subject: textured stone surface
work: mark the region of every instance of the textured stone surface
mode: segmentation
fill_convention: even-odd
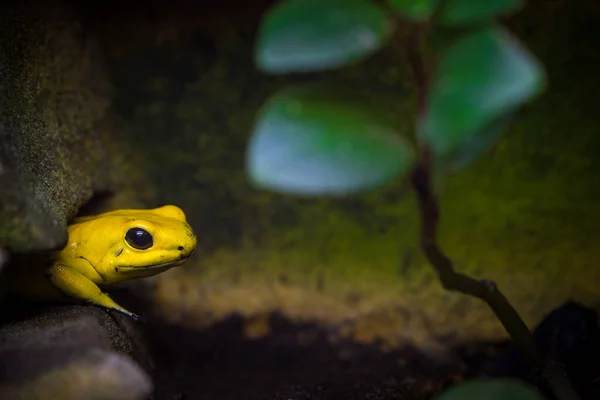
[[[77,212],[120,207],[150,206],[153,188],[147,184],[142,171],[136,168],[137,155],[119,135],[119,121],[110,110],[112,89],[103,69],[102,60],[92,39],[84,31],[78,21],[78,15],[68,2],[17,1],[1,3],[0,11],[0,269],[19,267],[4,261],[12,259],[10,252],[28,253],[59,248],[66,243],[66,224]],[[139,363],[150,365],[148,359],[136,354],[144,347],[136,338],[138,328],[125,321],[118,323],[96,307],[54,307],[34,308],[31,315],[22,312],[10,298],[4,298],[0,320],[0,398],[26,400],[50,398],[81,399],[113,399],[134,400],[147,398],[152,390],[150,379]],[[106,201],[88,203],[95,196]],[[101,196],[106,193],[116,194],[108,199]]]
[[[40,400],[54,398],[73,400],[89,399],[94,400],[143,400],[148,398],[152,391],[152,384],[147,375],[129,358],[111,351],[85,348],[77,350],[77,355],[67,360],[57,360],[57,355],[53,350],[28,352],[18,351],[19,359],[12,359],[10,354],[2,354],[5,358],[4,363],[11,362],[10,366],[31,365],[39,360],[54,360],[56,364],[46,365],[50,368],[43,373],[14,382],[0,382],[0,398],[23,400]],[[66,353],[60,353],[59,357],[64,357]]]
[[[142,342],[135,335],[131,321],[120,316],[111,316],[105,311],[95,307],[63,305],[24,310],[8,309],[9,303],[2,310],[2,323],[0,327],[0,399],[38,400],[48,398],[138,400],[145,399],[151,394],[153,387],[147,372],[139,365],[151,370],[152,363]]]
[[[117,136],[116,126],[109,113],[111,87],[102,69],[102,61],[93,42],[85,34],[72,10],[62,2],[17,1],[1,3],[0,12],[0,147],[0,247],[19,252],[53,249],[62,246],[66,241],[66,223],[93,194],[117,190],[125,184],[135,186],[137,172],[130,173],[124,183],[123,178],[128,171],[123,159],[127,152],[127,147]]]

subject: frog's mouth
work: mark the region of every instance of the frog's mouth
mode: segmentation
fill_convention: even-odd
[[[181,257],[177,259],[170,261],[162,263],[156,264],[143,265],[127,266],[123,266],[119,269],[133,270],[158,269],[164,269],[179,266],[184,264],[188,261],[190,257],[189,256],[185,257]]]

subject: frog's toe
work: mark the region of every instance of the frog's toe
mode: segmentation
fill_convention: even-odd
[[[145,316],[133,313],[129,313],[130,319],[131,317],[134,321],[138,321],[143,323],[146,322],[147,322],[147,317],[145,317]]]
[[[137,314],[124,310],[118,310],[122,313],[128,316],[133,319],[133,320],[138,321],[141,319],[141,316]]]
[[[129,313],[129,315],[132,319],[136,321],[139,321],[143,318],[139,315],[134,313]]]
[[[136,321],[139,321],[143,318],[139,315],[124,309],[118,308],[109,308],[107,309],[110,313],[111,310],[116,311],[121,314],[125,315],[132,319]]]

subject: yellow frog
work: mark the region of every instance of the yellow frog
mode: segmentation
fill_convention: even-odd
[[[7,269],[7,281],[10,292],[34,300],[48,300],[68,296],[121,312],[135,319],[137,315],[120,306],[101,290],[102,286],[155,275],[186,262],[195,251],[197,240],[181,209],[171,204],[159,208],[144,210],[127,209],[108,212],[94,216],[77,218],[67,227],[69,236],[68,244],[61,250],[53,253],[49,267],[45,269],[45,274],[32,274],[31,270],[22,265]]]

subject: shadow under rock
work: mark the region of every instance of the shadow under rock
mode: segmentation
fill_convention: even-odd
[[[324,330],[314,325],[297,325],[276,314],[270,317],[271,332],[261,339],[249,339],[244,336],[243,329],[244,319],[235,315],[209,329],[198,331],[174,325],[169,325],[156,321],[149,322],[146,330],[148,342],[158,365],[165,369],[154,378],[157,385],[156,399],[169,399],[173,388],[177,388],[182,398],[197,399],[353,399],[364,399],[367,394],[382,399],[426,399],[446,385],[460,368],[434,368],[429,360],[414,349],[405,348],[395,352],[383,353],[375,346],[342,341],[332,344]]]
[[[539,374],[520,354],[510,342],[475,342],[450,345],[451,359],[440,362],[426,356],[415,347],[408,346],[384,353],[377,344],[363,344],[346,340],[331,341],[330,330],[315,324],[296,324],[278,313],[269,317],[270,334],[258,339],[249,339],[244,334],[244,319],[240,316],[233,316],[205,330],[195,330],[168,323],[156,318],[149,319],[143,331],[158,367],[155,374],[155,399],[318,400],[354,399],[405,400],[429,399],[457,381],[478,377],[510,377],[524,380],[539,387],[548,399],[553,400],[552,394],[539,378]],[[567,373],[583,400],[598,399],[600,394],[600,333],[597,310],[569,301],[549,313],[533,331],[538,342],[554,359],[565,364]]]
[[[287,400],[386,399],[419,400],[431,399],[436,393],[465,376],[473,375],[503,347],[496,344],[475,344],[456,352],[452,360],[442,363],[434,361],[414,347],[408,346],[385,353],[378,344],[363,344],[347,340],[331,340],[331,331],[322,326],[308,323],[298,324],[276,313],[269,316],[269,334],[257,339],[250,339],[244,335],[245,319],[238,315],[233,315],[208,329],[196,330],[167,322],[148,315],[141,328],[156,367],[153,374],[155,389],[154,400],[192,399],[205,400]],[[122,292],[119,296],[124,305],[137,309],[149,309],[142,299],[130,297],[131,293]]]
[[[408,346],[384,353],[378,344],[363,344],[347,340],[332,340],[331,329],[308,323],[298,324],[276,313],[268,317],[269,334],[257,339],[248,338],[244,333],[246,322],[242,316],[234,315],[206,329],[196,330],[167,322],[151,314],[133,325],[151,361],[148,365],[154,382],[154,400],[213,400],[286,400],[387,399],[418,400],[431,399],[434,395],[457,381],[478,376],[516,377],[541,386],[548,399],[553,399],[538,378],[538,374],[509,343],[467,343],[452,347],[452,358],[443,362],[425,355],[416,348]],[[558,360],[567,364],[567,372],[584,400],[596,399],[600,389],[600,363],[600,332],[597,311],[569,301],[550,313],[536,328],[534,334],[541,345]],[[112,295],[116,301],[133,310],[152,310],[152,305],[129,290],[119,290]],[[2,320],[29,318],[28,312],[18,311],[12,304],[2,316]]]

